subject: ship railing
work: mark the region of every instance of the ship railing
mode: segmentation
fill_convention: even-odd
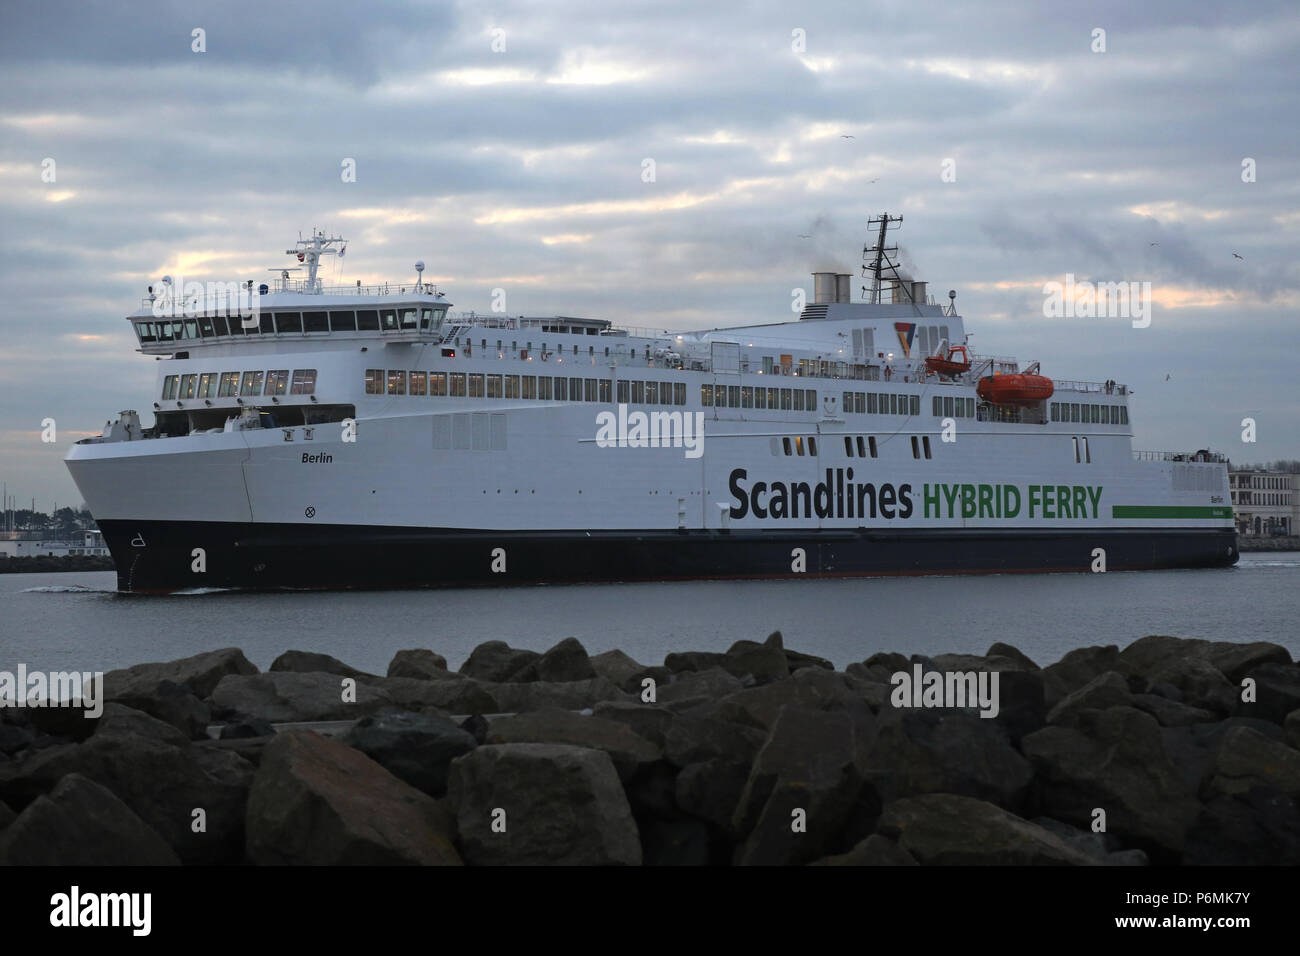
[[[180,292],[168,298],[161,293],[141,298],[141,308],[158,311],[160,317],[191,317],[205,314],[224,315],[248,312],[250,287],[240,282],[241,291],[230,295],[186,295]],[[437,297],[434,286],[428,284],[417,290],[413,284],[392,284],[324,286],[318,282],[314,285],[303,279],[275,279],[270,282],[258,284],[267,286],[267,294],[292,293],[342,297],[424,296]]]
[[[1116,383],[1112,385],[1102,382],[1089,382],[1053,379],[1054,388],[1058,391],[1128,395],[1127,385]]]
[[[1136,450],[1132,452],[1135,461],[1166,461],[1216,463],[1226,463],[1230,460],[1226,455],[1203,450],[1193,453],[1161,451],[1139,451]]]

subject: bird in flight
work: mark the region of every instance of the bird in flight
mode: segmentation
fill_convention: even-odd
[[[856,138],[855,135],[851,134],[840,134],[841,138],[849,139],[853,138]]]
[[[1165,380],[1166,381],[1170,381],[1171,377],[1171,375],[1167,373]]]
[[[873,184],[879,181],[879,177],[876,178],[869,181],[869,184]]]
[[[797,238],[804,239],[808,239],[812,237],[810,235],[800,234]]]
[[[1244,261],[1244,257],[1234,252],[1233,253],[1233,257],[1237,259],[1242,260]]]
[[[1160,242],[1151,242],[1150,241],[1149,246],[1158,246]]]

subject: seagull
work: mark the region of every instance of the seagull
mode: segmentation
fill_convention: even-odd
[[[852,134],[840,134],[842,139],[843,138],[848,139],[854,138],[856,137]]]
[[[870,179],[869,184],[873,184],[879,181],[879,177],[871,180]]]
[[[1151,242],[1150,241],[1149,246],[1158,246],[1160,242]]]
[[[812,237],[809,235],[804,235],[802,234],[797,236],[798,238],[803,239],[808,239]]]
[[[1234,258],[1239,259],[1244,261],[1244,257],[1234,252],[1233,254]]]
[[[1167,373],[1165,381],[1169,381],[1171,379],[1171,375]]]

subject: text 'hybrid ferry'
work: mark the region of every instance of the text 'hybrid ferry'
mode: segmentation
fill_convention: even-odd
[[[863,268],[865,301],[851,302],[849,274],[815,273],[813,300],[794,321],[687,332],[626,331],[600,319],[454,314],[441,292],[421,281],[376,287],[325,287],[317,274],[323,258],[346,250],[342,239],[315,232],[289,252],[300,263],[273,281],[195,293],[164,280],[128,319],[142,353],[159,358],[149,427],[131,410],[72,448],[66,462],[112,552],[122,592],[164,592],[201,586],[256,589],[439,586],[552,582],[1112,570],[1230,565],[1238,558],[1225,463],[1218,455],[1134,452],[1126,386],[1049,378],[1009,357],[973,355],[952,297],[941,307],[896,266],[885,233],[898,219],[884,216]]]

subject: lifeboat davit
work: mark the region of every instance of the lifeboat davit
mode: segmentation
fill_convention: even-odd
[[[946,358],[939,356],[930,356],[925,359],[926,371],[950,377],[954,377],[969,371],[971,364],[965,346],[954,346],[949,349]],[[960,353],[961,361],[957,360],[957,353]]]
[[[1029,406],[1050,398],[1054,392],[1054,385],[1051,379],[1040,375],[1028,374],[1002,374],[982,378],[977,385],[977,393],[980,398],[992,404]]]

